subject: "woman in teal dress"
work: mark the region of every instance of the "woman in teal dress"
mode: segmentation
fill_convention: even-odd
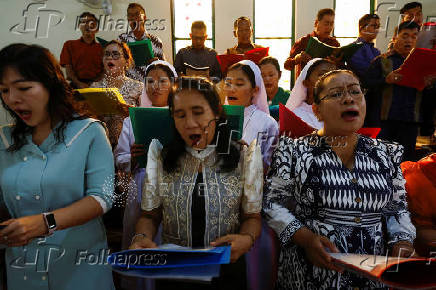
[[[72,94],[53,55],[46,49],[35,45],[11,44],[0,51],[0,90],[3,107],[9,112],[14,121],[13,125],[0,127],[0,206],[7,206],[10,218],[0,217],[0,241],[6,245],[7,285],[9,290],[24,289],[86,290],[97,289],[114,289],[110,267],[107,263],[107,250],[106,234],[100,216],[110,208],[112,203],[114,169],[111,148],[102,125],[98,121],[76,115],[70,102]]]

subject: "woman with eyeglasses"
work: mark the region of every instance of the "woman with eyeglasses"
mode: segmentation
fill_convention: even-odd
[[[411,222],[407,208],[405,182],[400,169],[403,147],[398,144],[370,138],[355,133],[363,126],[366,110],[365,99],[357,77],[349,70],[334,70],[323,75],[314,86],[314,112],[320,121],[324,121],[324,127],[315,133],[296,139],[282,136],[274,155],[265,185],[263,209],[269,224],[278,234],[282,246],[277,289],[323,289],[332,288],[341,289],[355,287],[370,289],[385,286],[349,272],[343,272],[332,263],[329,252],[351,253],[398,256],[410,256],[413,251],[413,241],[415,237],[415,229]]]
[[[91,88],[117,88],[123,97],[127,105],[134,106],[139,106],[142,92],[144,87],[143,83],[132,79],[126,76],[126,71],[132,67],[134,63],[130,50],[126,44],[113,39],[104,47],[103,56],[104,75],[101,80],[91,84]],[[103,121],[105,121],[108,127],[109,133],[109,138],[113,148],[115,148],[122,129],[123,122],[123,118],[118,116],[102,116]]]

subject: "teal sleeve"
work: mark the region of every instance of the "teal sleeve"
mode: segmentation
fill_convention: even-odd
[[[103,126],[99,123],[92,123],[88,129],[94,131],[94,136],[90,144],[85,173],[86,178],[85,179],[86,184],[85,195],[90,196],[97,196],[103,199],[107,205],[107,209],[111,209],[114,197],[114,161],[112,151]]]

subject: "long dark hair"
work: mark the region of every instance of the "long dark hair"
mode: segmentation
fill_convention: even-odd
[[[231,143],[231,131],[227,123],[225,113],[220,102],[220,99],[215,87],[211,82],[203,78],[185,77],[181,77],[173,88],[174,92],[168,96],[168,101],[169,109],[172,116],[174,111],[174,97],[178,91],[185,89],[198,91],[203,95],[213,112],[218,118],[216,121],[216,128],[214,138],[211,144],[216,144],[217,159],[217,163],[220,167],[220,171],[227,172],[234,170],[238,165],[240,157],[240,151],[232,141]],[[166,172],[174,172],[179,165],[179,159],[185,151],[185,143],[175,126],[174,127],[173,137],[174,135],[173,141],[163,149],[163,167]]]
[[[64,142],[64,130],[68,122],[78,119],[84,118],[75,115],[75,111],[72,104],[72,90],[64,77],[59,64],[51,52],[47,49],[38,45],[30,45],[19,43],[17,44],[12,44],[4,48],[0,52],[0,80],[2,82],[6,68],[15,68],[19,74],[28,81],[33,81],[41,83],[49,92],[49,97],[47,110],[52,122],[52,127],[54,121],[59,121],[60,124],[53,133],[57,143]],[[18,150],[27,143],[25,136],[33,131],[33,127],[29,126],[13,111],[7,106],[2,99],[2,106],[9,112],[13,119],[15,124],[11,133],[13,144],[7,149],[11,152]]]

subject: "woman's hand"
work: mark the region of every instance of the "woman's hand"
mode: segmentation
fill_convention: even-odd
[[[403,75],[398,72],[398,70],[395,70],[391,72],[386,76],[385,80],[387,84],[395,84],[401,81]]]
[[[314,233],[306,227],[303,227],[294,234],[293,238],[293,242],[305,250],[306,256],[311,263],[316,266],[339,272],[343,272],[341,268],[336,266],[332,263],[332,259],[326,249],[333,253],[339,252],[335,245],[325,236],[318,235]]]
[[[314,234],[313,240],[309,240],[304,248],[307,257],[312,264],[316,266],[339,272],[343,270],[339,267],[335,266],[332,262],[332,258],[326,250],[327,248],[331,252],[335,253],[339,252],[335,245],[325,236],[317,235]]]
[[[231,234],[219,238],[213,242],[212,241],[211,246],[215,246],[214,247],[226,245],[228,244],[231,245],[231,259],[230,257],[231,263],[232,263],[236,262],[241,256],[249,251],[253,245],[253,239],[249,235],[243,234]]]
[[[143,236],[137,236],[132,239],[132,243],[129,248],[131,250],[137,249],[152,248],[157,248],[157,246],[150,238]]]
[[[43,236],[47,234],[48,230],[46,225],[42,214],[38,214],[40,215],[35,215],[22,217],[17,219],[10,219],[0,224],[2,225],[6,225],[6,227],[0,231],[0,241],[10,247],[14,247],[27,245],[31,240],[37,237]]]
[[[131,171],[136,168],[137,162],[137,158],[145,155],[146,154],[145,150],[145,146],[142,144],[138,144],[134,143],[131,147],[130,151],[131,155]]]
[[[412,243],[408,241],[399,241],[393,245],[392,248],[392,252],[391,256],[394,257],[409,258],[418,256],[416,253]]]

